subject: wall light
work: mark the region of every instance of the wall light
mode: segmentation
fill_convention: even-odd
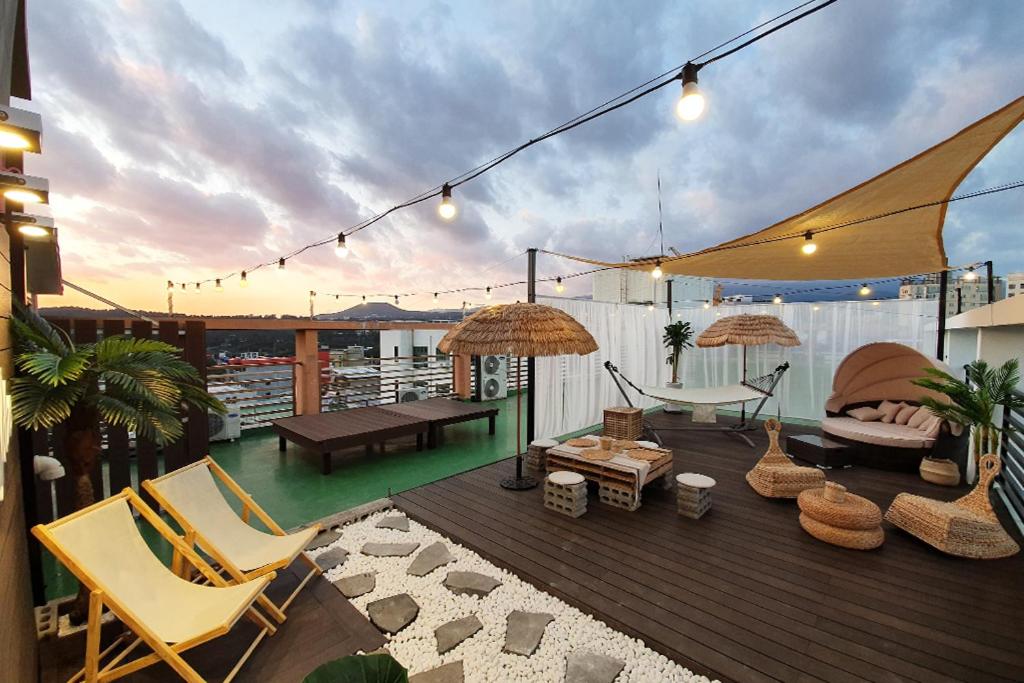
[[[49,217],[23,214],[12,214],[12,224],[16,226],[20,234],[28,238],[43,238],[50,237],[53,233],[55,227],[53,219]]]
[[[6,173],[0,176],[0,183],[3,187],[3,194],[5,199],[22,204],[33,204],[37,203],[48,204],[49,186],[48,180],[44,178],[13,173]]]
[[[6,106],[0,105],[0,148],[9,150],[33,153],[41,153],[42,117],[37,113]]]

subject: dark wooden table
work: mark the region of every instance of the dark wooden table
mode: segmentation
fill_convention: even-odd
[[[370,454],[374,443],[383,443],[389,439],[413,435],[417,436],[417,450],[423,450],[423,435],[431,429],[430,422],[425,418],[378,407],[367,407],[334,412],[290,417],[274,420],[272,424],[279,437],[279,450],[286,450],[288,440],[321,453],[323,474],[330,474],[332,470],[331,455],[333,451],[353,446],[365,445]]]
[[[438,445],[443,435],[443,426],[485,418],[489,420],[489,434],[495,434],[496,417],[499,411],[490,404],[467,402],[438,397],[420,401],[390,405],[382,408],[395,414],[429,421],[428,438],[428,449]]]
[[[846,444],[815,434],[803,435],[789,435],[786,440],[786,452],[795,457],[813,464],[823,469],[827,469],[849,467],[853,465],[854,448]]]

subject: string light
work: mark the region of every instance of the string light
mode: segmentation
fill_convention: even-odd
[[[339,232],[335,249],[335,253],[338,257],[343,258],[348,257],[349,251],[344,233]]]
[[[220,278],[215,279],[215,292],[218,293],[222,293],[223,289]]]
[[[872,291],[870,287],[864,282],[859,289],[859,294],[862,296],[866,296],[870,295]]]
[[[174,284],[171,280],[167,280],[167,290],[171,292],[174,288]]]
[[[367,303],[367,299],[365,295],[363,296],[362,297],[362,305],[366,305]]]
[[[442,187],[442,197],[441,202],[438,207],[438,212],[441,218],[445,220],[450,220],[454,218],[457,213],[457,208],[452,200],[452,188],[448,183],[444,183]]]
[[[653,302],[647,302],[646,308],[647,306],[647,311],[652,311],[654,310],[654,306]]]
[[[488,286],[485,291],[485,299],[490,300],[492,297],[491,288],[492,287]]]
[[[811,255],[815,253],[817,249],[817,245],[813,241],[813,235],[809,230],[805,235],[805,243],[802,245],[801,250],[805,255]]]
[[[703,304],[703,308],[706,310],[710,309],[710,303],[706,301]]]
[[[659,279],[663,276],[663,272],[661,266],[661,260],[657,260],[655,266],[656,267],[652,270],[651,274],[654,279]]]
[[[973,266],[971,266],[964,275],[962,279],[965,281],[972,282],[977,280],[978,276]]]
[[[286,261],[283,257],[279,258],[278,262],[277,273],[284,273],[286,266]]]
[[[436,291],[433,295],[433,304],[436,306],[438,304],[439,298],[438,294]]]
[[[878,301],[873,301],[872,304],[874,306],[879,306],[880,304],[880,302]]]
[[[239,282],[241,288],[248,288],[247,272],[243,270],[240,275],[240,284]]]
[[[818,305],[813,305],[812,308],[813,311],[817,311],[820,310],[820,306]]]
[[[702,66],[689,62],[684,67],[679,77],[682,81],[682,90],[680,98],[676,105],[676,114],[682,121],[693,121],[700,117],[705,107],[705,100],[697,85],[698,80],[697,73]]]
[[[395,295],[394,299],[394,303],[397,307],[399,304],[399,296],[397,295]]]
[[[562,282],[562,278],[560,276],[556,278],[556,283],[555,288],[556,292],[560,293],[564,292],[565,288]]]
[[[783,301],[781,295],[777,294],[773,296],[773,303],[776,304],[781,304]]]
[[[201,283],[197,282],[195,284],[195,292],[197,295],[201,293]]]

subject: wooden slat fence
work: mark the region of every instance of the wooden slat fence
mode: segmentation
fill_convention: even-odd
[[[185,417],[185,435],[181,440],[161,449],[152,440],[133,438],[124,427],[103,426],[103,452],[92,474],[93,492],[98,501],[131,486],[139,490],[139,481],[157,476],[199,460],[207,454],[209,447],[208,421],[202,410],[191,409]],[[156,328],[148,321],[132,321],[129,328],[124,320],[66,319],[52,319],[51,323],[68,333],[76,343],[89,343],[116,335],[129,335],[140,338],[157,338],[181,349],[183,358],[195,366],[206,381],[206,330],[203,321],[189,321],[182,324],[175,321],[161,321]],[[74,484],[69,461],[62,444],[63,424],[51,430],[33,432],[33,452],[37,455],[51,455],[61,461],[68,475],[53,482],[37,481],[37,509],[40,523],[74,512]]]

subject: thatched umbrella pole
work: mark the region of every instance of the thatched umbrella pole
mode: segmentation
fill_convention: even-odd
[[[552,356],[574,354],[585,355],[597,350],[597,344],[587,330],[564,311],[535,303],[498,304],[483,308],[464,320],[447,333],[437,347],[443,352],[453,354],[484,355],[505,355],[518,360],[524,357]],[[536,479],[523,476],[521,430],[521,379],[517,364],[516,475],[514,479],[505,479],[500,483],[503,487],[515,490],[529,489],[537,485]]]

